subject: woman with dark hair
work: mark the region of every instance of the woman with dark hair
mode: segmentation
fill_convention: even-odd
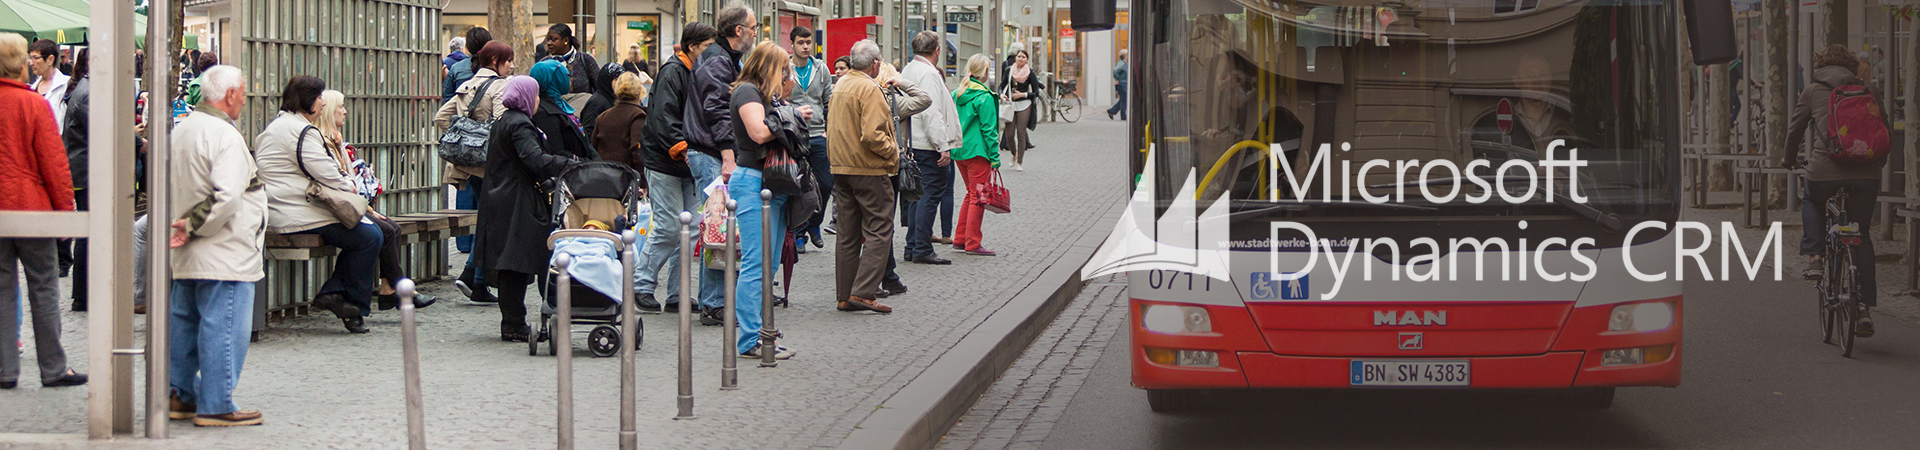
[[[545,145],[544,131],[535,125],[532,115],[547,102],[541,98],[539,82],[529,77],[514,77],[507,80],[500,100],[505,108],[493,124],[488,142],[487,170],[488,176],[481,203],[488,206],[479,211],[475,252],[484,262],[488,278],[497,287],[502,317],[500,335],[502,341],[525,342],[531,330],[526,322],[527,308],[525,302],[527,289],[538,275],[546,274],[550,251],[545,241],[555,226],[549,197],[540,191],[539,183],[559,175],[579,158]]]
[[[1807,190],[1802,215],[1804,227],[1799,253],[1808,258],[1803,278],[1816,279],[1825,276],[1821,259],[1826,246],[1826,211],[1822,206],[1841,189],[1852,190],[1844,206],[1849,220],[1858,223],[1861,238],[1854,251],[1862,261],[1874,261],[1874,254],[1871,227],[1877,203],[1875,197],[1880,187],[1882,170],[1887,158],[1865,164],[1844,164],[1830,159],[1830,153],[1836,150],[1826,137],[1830,112],[1829,100],[1836,88],[1851,85],[1867,86],[1855,73],[1860,64],[1845,46],[1836,44],[1813,56],[1812,82],[1805,87],[1791,112],[1783,166],[1793,169],[1800,166],[1800,150],[1810,126],[1819,137],[1812,140],[1812,153],[1806,157]],[[1870,337],[1876,333],[1869,311],[1876,306],[1877,292],[1875,270],[1859,271],[1860,292],[1857,299],[1869,309],[1861,310],[1855,336]],[[1880,91],[1870,89],[1871,95],[1879,105],[1885,105]],[[1878,116],[1885,121],[1888,117],[1883,106]],[[1894,129],[1888,122],[1886,130]]]
[[[62,101],[64,114],[61,124],[61,137],[68,154],[68,166],[71,173],[76,211],[88,210],[88,174],[89,116],[90,83],[87,74],[90,69],[88,49],[82,47],[76,57],[75,70],[68,82]],[[75,238],[59,244],[62,252],[67,254],[72,266],[69,272],[73,276],[71,310],[77,312],[88,311],[88,244],[85,238]]]
[[[574,35],[572,30],[567,24],[554,24],[548,30],[544,44],[547,55],[544,59],[558,61],[568,69],[570,79],[564,94],[591,94],[593,90],[593,77],[599,66],[596,59],[581,50],[580,42]]]
[[[585,160],[597,160],[599,155],[587,144],[575,108],[564,99],[570,71],[557,61],[551,59],[536,64],[530,71],[530,77],[537,82],[539,88],[538,107],[532,116],[532,121],[544,134],[542,147],[553,153],[569,155]]]
[[[316,182],[326,189],[357,193],[360,189],[326,147],[326,136],[313,124],[320,119],[318,108],[326,83],[318,78],[302,75],[291,78],[283,89],[279,113],[255,139],[258,178],[265,186],[268,203],[268,232],[283,234],[318,234],[326,244],[340,249],[332,274],[312,302],[313,307],[334,312],[350,333],[367,333],[363,317],[371,314],[378,256],[384,240],[381,230],[365,217],[343,224],[327,207],[309,200],[305,192]]]
[[[443,132],[450,127],[455,117],[466,117],[484,122],[496,120],[505,110],[500,98],[506,87],[505,76],[512,73],[514,68],[512,48],[504,42],[492,41],[484,45],[468,62],[479,68],[472,77],[454,90],[455,94],[441,106],[434,119],[435,125]],[[468,262],[454,283],[457,288],[473,302],[487,304],[497,303],[497,298],[488,291],[481,259],[470,254]],[[462,186],[464,190],[474,192],[471,207],[476,210],[482,209],[479,193],[484,185],[485,168],[481,166],[460,166],[448,164],[447,183]],[[473,103],[474,96],[481,96],[479,107],[468,111],[467,106]]]
[[[1043,88],[1029,62],[1030,55],[1024,50],[1016,50],[1013,59],[1013,63],[1007,67],[1006,75],[1001,81],[1000,90],[1008,95],[1006,100],[1011,102],[1013,109],[1013,116],[1005,129],[1004,146],[1013,153],[1013,170],[1024,171],[1022,163],[1025,152],[1031,146],[1028,131],[1032,129],[1035,111],[1033,98]]]

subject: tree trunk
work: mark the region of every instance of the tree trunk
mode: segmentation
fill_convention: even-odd
[[[1826,41],[1827,45],[1837,44],[1848,45],[1849,19],[1849,11],[1847,2],[1832,0],[1822,1],[1823,8],[1828,20]]]
[[[1920,100],[1912,94],[1920,91],[1920,70],[1913,70],[1915,63],[1920,62],[1920,33],[1914,33],[1919,30],[1909,30],[1909,37],[1907,41],[1906,56],[1903,60],[1910,68],[1904,72],[1904,80],[1906,96],[1902,119],[1910,125],[1914,123],[1916,112],[1920,112]],[[1915,130],[1913,126],[1904,131],[1904,148],[1905,156],[1904,167],[1905,179],[1903,190],[1908,198],[1920,198],[1920,130]],[[1899,72],[1898,67],[1889,66],[1886,72],[1890,77]],[[1885,96],[1892,98],[1896,97],[1897,93],[1888,91]],[[1908,226],[1916,226],[1910,222]]]
[[[1787,140],[1788,116],[1794,100],[1790,78],[1789,55],[1791,44],[1789,37],[1790,24],[1787,9],[1791,0],[1766,0],[1763,7],[1765,32],[1763,47],[1766,53],[1765,64],[1761,67],[1749,63],[1747,70],[1762,69],[1760,75],[1764,88],[1756,94],[1764,96],[1765,129],[1762,138],[1767,157],[1765,164],[1770,166],[1779,164],[1790,149],[1784,148]],[[1786,183],[1776,183],[1777,188],[1769,193],[1769,208],[1778,205],[1784,208],[1786,201]]]
[[[1706,103],[1702,109],[1705,113],[1703,123],[1707,136],[1706,143],[1715,146],[1710,153],[1717,154],[1731,154],[1731,142],[1729,134],[1729,74],[1725,65],[1714,65],[1707,67],[1707,78],[1703,98]],[[1718,162],[1711,165],[1709,176],[1710,192],[1734,190],[1734,182],[1730,162]]]
[[[495,41],[500,41],[512,46],[515,55],[514,64],[517,72],[524,72],[532,66],[534,50],[531,30],[533,26],[532,0],[489,0],[489,11],[488,30]]]

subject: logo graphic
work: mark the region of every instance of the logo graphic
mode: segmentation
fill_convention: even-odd
[[[1419,332],[1410,332],[1406,333],[1400,333],[1398,339],[1398,350],[1422,350],[1424,346],[1424,342],[1423,333]]]
[[[1218,197],[1203,213],[1197,213],[1197,197],[1193,169],[1189,169],[1179,193],[1170,202],[1163,215],[1156,220],[1153,215],[1158,200],[1153,193],[1156,182],[1154,169],[1145,171],[1136,185],[1127,209],[1101,247],[1081,270],[1083,280],[1138,270],[1176,270],[1231,283],[1228,270],[1229,210],[1227,196]],[[1155,151],[1149,148],[1146,167],[1155,167]],[[1287,299],[1293,299],[1284,290],[1280,293]],[[1305,293],[1303,282],[1299,289]]]
[[[1408,310],[1404,311],[1376,310],[1373,314],[1373,326],[1447,326],[1447,311],[1443,310],[1435,311],[1428,310],[1418,311]]]
[[[1303,274],[1295,280],[1278,280],[1282,299],[1289,300],[1304,300],[1308,299],[1309,288],[1309,274]],[[1267,273],[1261,274],[1271,276]]]
[[[1273,280],[1271,272],[1254,272],[1250,274],[1250,297],[1254,300],[1274,300],[1279,298],[1281,289],[1280,282]]]

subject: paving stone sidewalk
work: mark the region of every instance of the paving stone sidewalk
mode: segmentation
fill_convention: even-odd
[[[965,256],[942,246],[940,253],[955,264],[937,267],[902,262],[899,272],[912,291],[884,301],[897,309],[892,315],[852,314],[833,310],[832,244],[803,255],[793,275],[793,307],[777,310],[777,323],[799,355],[773,369],[758,369],[756,361],[740,360],[740,390],[718,391],[720,359],[729,355],[719,327],[694,327],[696,420],[674,421],[677,316],[645,315],[645,344],[639,356],[641,386],[638,403],[642,448],[830,448],[838,445],[857,424],[1012,297],[1031,286],[1034,278],[1062,257],[1081,234],[1109,232],[1088,228],[1125,198],[1124,122],[1090,120],[1079,124],[1043,124],[1033,135],[1037,148],[1028,152],[1025,172],[1012,171],[1008,153],[1005,180],[1016,197],[1014,213],[985,217],[986,244],[1001,254],[996,257]],[[252,348],[235,397],[242,407],[264,411],[267,425],[232,429],[197,428],[176,421],[172,439],[157,442],[134,438],[86,444],[91,448],[404,448],[405,425],[397,312],[387,311],[369,318],[370,335],[348,335],[332,317],[313,315],[275,324]],[[556,365],[552,356],[528,356],[526,344],[499,342],[497,308],[458,304],[459,295],[446,280],[423,284],[422,291],[444,301],[419,313],[427,435],[432,448],[547,447],[555,443]],[[574,345],[576,448],[615,448],[618,429],[618,358],[592,358],[581,339]],[[43,389],[30,381],[13,391],[0,391],[0,433],[85,433],[85,389]],[[85,314],[68,314],[63,339],[75,368],[86,372]],[[22,380],[35,380],[31,331],[25,329]],[[0,448],[40,447],[4,441]],[[897,229],[896,245],[903,244],[905,229]],[[454,270],[467,258],[456,253]]]

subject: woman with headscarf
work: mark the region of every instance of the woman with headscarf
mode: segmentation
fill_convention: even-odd
[[[514,77],[509,79],[501,98],[506,110],[494,121],[487,146],[486,186],[480,196],[487,207],[478,211],[478,236],[474,254],[481,257],[487,278],[496,287],[502,316],[501,339],[510,342],[527,340],[530,330],[526,322],[526,292],[536,275],[545,274],[550,253],[545,240],[554,228],[549,197],[540,190],[539,184],[560,174],[579,159],[546,145],[546,133],[534,124],[532,115],[544,107],[540,83],[529,77]]]
[[[531,115],[532,123],[543,132],[542,147],[555,154],[568,155],[585,160],[598,160],[597,153],[588,145],[574,107],[564,100],[570,76],[567,68],[556,60],[547,60],[536,64],[530,71],[530,76],[538,85],[538,107]]]
[[[1005,144],[1013,153],[1013,168],[1017,171],[1025,171],[1022,164],[1025,151],[1031,146],[1028,133],[1031,128],[1035,110],[1032,99],[1042,88],[1029,63],[1029,54],[1024,50],[1016,50],[1013,59],[1013,64],[1008,67],[1007,74],[1000,86],[1001,90],[1007,93],[1007,100],[1012,103],[1013,115],[1005,130]]]

